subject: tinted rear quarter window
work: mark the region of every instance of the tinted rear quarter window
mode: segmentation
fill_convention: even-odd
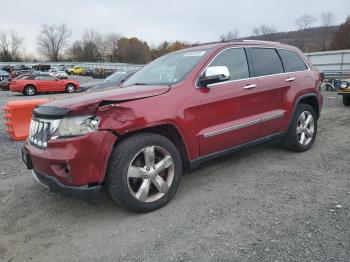
[[[269,48],[252,48],[251,51],[254,68],[256,76],[260,76],[276,74],[284,72],[281,60],[275,49]]]
[[[298,54],[293,51],[289,50],[287,50],[279,49],[278,51],[280,55],[286,72],[291,72],[307,70],[307,67],[304,62]]]
[[[209,66],[226,66],[228,69],[230,73],[230,79],[228,80],[235,80],[249,78],[249,69],[245,52],[243,48],[231,48],[223,51],[211,62]]]

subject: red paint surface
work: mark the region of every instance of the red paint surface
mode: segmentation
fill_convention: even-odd
[[[65,92],[66,88],[67,85],[71,83],[75,85],[77,91],[78,90],[80,89],[80,83],[74,80],[61,80],[57,79],[56,81],[48,80],[31,80],[19,79],[17,80],[12,80],[12,81],[9,87],[10,87],[10,91],[15,92],[19,92],[23,93],[25,87],[29,85],[31,85],[35,87],[37,92],[39,93],[46,92]]]
[[[102,118],[98,129],[107,131],[101,131],[82,137],[67,139],[59,139],[49,142],[48,148],[44,150],[37,149],[29,145],[25,145],[33,159],[35,169],[51,175],[50,164],[56,162],[60,163],[68,159],[72,164],[72,181],[61,179],[65,183],[77,184],[100,182],[104,180],[105,170],[111,150],[117,136],[146,128],[165,124],[173,126],[177,130],[183,141],[190,160],[279,132],[287,131],[294,108],[296,102],[301,95],[308,94],[316,95],[321,109],[323,100],[319,90],[319,75],[317,71],[312,65],[308,64],[311,70],[293,73],[285,73],[273,76],[258,77],[221,84],[212,88],[196,88],[196,82],[198,77],[214,56],[224,48],[235,45],[222,43],[213,45],[202,60],[187,76],[183,81],[171,87],[163,86],[135,86],[92,93],[54,101],[46,105],[70,108],[69,115],[94,114]],[[260,123],[210,137],[204,137],[204,134],[245,123],[268,116],[284,113],[283,117]],[[256,84],[257,88],[244,90],[243,86]],[[296,76],[296,81],[286,82],[287,77]],[[294,49],[302,56],[299,50],[288,46],[289,49]],[[276,43],[276,47],[285,47]],[[239,47],[250,47],[246,44]],[[193,49],[204,49],[200,46]],[[269,47],[275,46],[269,43]]]

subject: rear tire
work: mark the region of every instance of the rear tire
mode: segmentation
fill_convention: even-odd
[[[74,84],[68,84],[66,87],[66,92],[69,93],[74,93],[76,90],[76,88]]]
[[[344,106],[350,106],[350,95],[343,95],[343,102]]]
[[[317,119],[315,111],[312,106],[302,103],[298,105],[291,122],[287,134],[282,141],[282,144],[286,149],[297,152],[302,152],[306,151],[311,148],[315,140],[317,133]]]
[[[23,92],[24,94],[24,95],[28,96],[32,96],[36,95],[37,92],[35,87],[31,85],[27,86],[26,86]]]
[[[144,133],[131,136],[120,142],[115,148],[110,158],[106,175],[106,184],[111,197],[119,204],[123,207],[138,212],[149,212],[160,208],[167,204],[172,198],[176,192],[182,176],[182,163],[180,153],[174,144],[168,139],[160,135],[151,133]]]

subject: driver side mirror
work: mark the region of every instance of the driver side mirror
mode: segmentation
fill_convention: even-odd
[[[201,86],[205,86],[216,83],[226,81],[230,79],[230,74],[228,68],[225,66],[211,66],[213,67],[208,67],[203,73],[201,77],[199,79],[199,83]]]

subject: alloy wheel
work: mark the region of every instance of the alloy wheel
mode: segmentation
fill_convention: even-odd
[[[68,85],[67,88],[67,92],[71,93],[75,92],[75,87],[72,85]]]
[[[298,140],[300,144],[305,146],[309,144],[312,141],[315,129],[315,125],[313,116],[310,112],[306,111],[305,111],[301,113],[297,122],[297,134]]]
[[[34,88],[30,87],[29,86],[26,90],[26,94],[29,96],[31,96],[35,94],[35,92]]]
[[[153,202],[161,198],[165,194],[166,194],[171,186],[174,179],[174,162],[169,152],[160,146],[148,146],[137,153],[130,164],[127,173],[127,182],[130,193],[138,200],[142,202]]]

